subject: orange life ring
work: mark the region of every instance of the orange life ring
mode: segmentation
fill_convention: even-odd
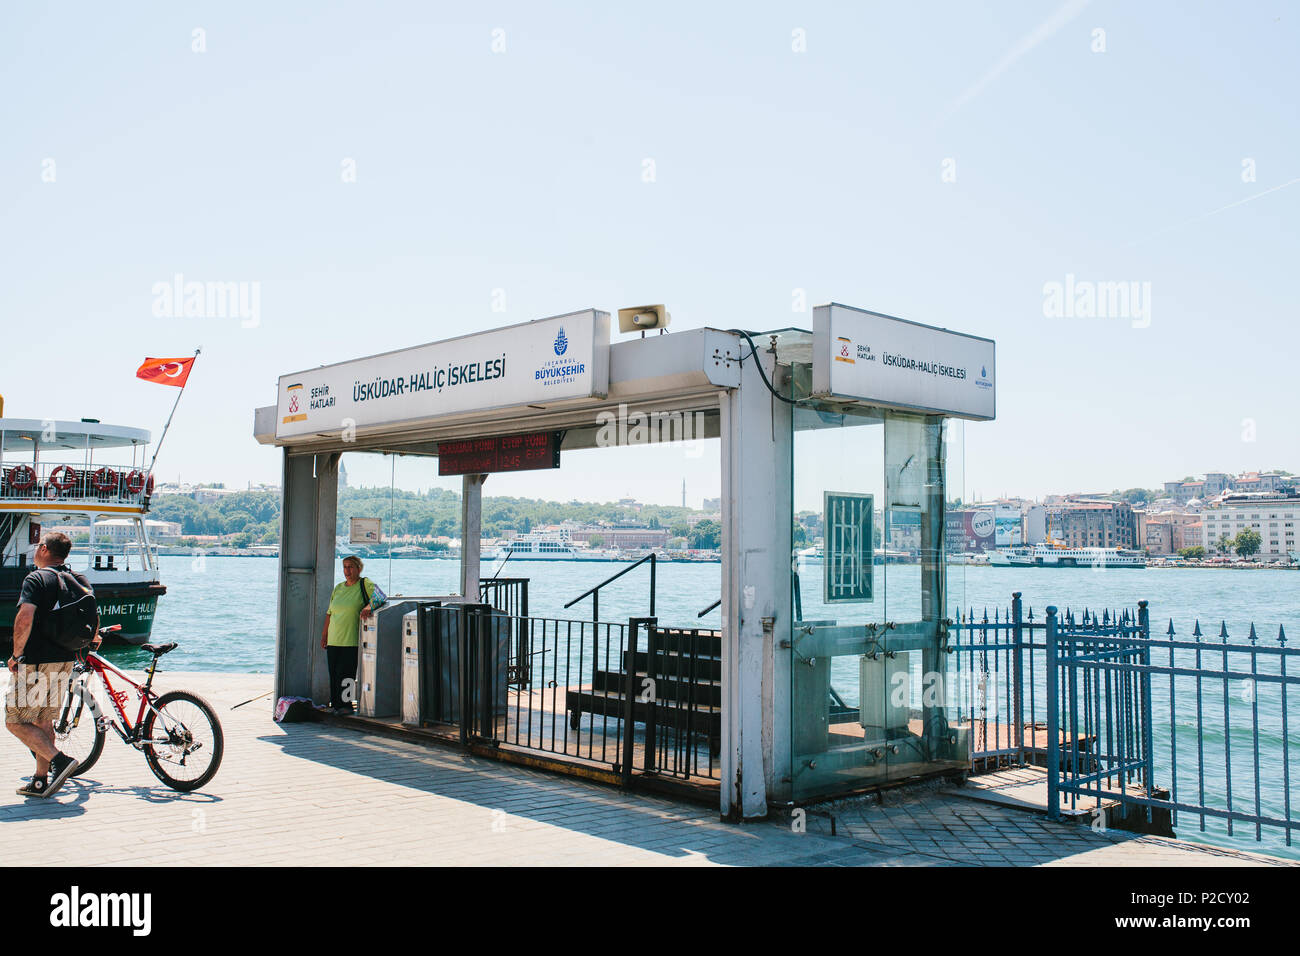
[[[6,475],[8,486],[17,491],[27,491],[35,485],[37,478],[35,470],[30,466],[23,464],[9,469]]]
[[[51,471],[49,478],[49,483],[54,487],[60,491],[66,491],[74,485],[77,479],[77,472],[72,466],[64,464],[58,466]]]
[[[145,476],[139,469],[133,469],[127,476],[125,482],[126,491],[133,495],[140,493],[145,488],[146,484]]]
[[[116,489],[118,481],[118,476],[116,472],[107,467],[102,467],[96,471],[92,477],[91,482],[94,488],[101,492],[108,492]]]

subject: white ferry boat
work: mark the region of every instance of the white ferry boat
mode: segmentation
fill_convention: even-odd
[[[602,550],[578,547],[567,530],[561,529],[556,531],[536,531],[521,535],[499,546],[490,560],[500,560],[508,557],[513,560],[613,561],[612,555]]]
[[[1146,556],[1140,552],[1120,549],[1091,547],[1081,548],[1050,547],[1043,544],[1029,546],[1018,546],[998,549],[988,553],[989,564],[993,566],[1034,567],[1142,568],[1146,566]]]
[[[17,600],[23,579],[34,568],[33,557],[43,531],[59,530],[60,525],[72,524],[86,532],[88,541],[75,541],[67,564],[85,575],[95,592],[103,626],[122,625],[114,640],[139,645],[149,640],[158,598],[167,591],[160,581],[157,551],[148,538],[146,519],[155,480],[148,471],[146,454],[151,435],[147,430],[102,424],[89,418],[78,422],[32,420],[0,417],[0,644],[10,644]]]

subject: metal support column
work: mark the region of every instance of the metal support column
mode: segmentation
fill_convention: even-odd
[[[463,476],[462,486],[461,533],[461,558],[460,593],[468,600],[477,602],[479,598],[482,503],[482,487],[487,474],[468,474]]]
[[[282,487],[282,522],[279,567],[275,697],[287,695],[308,697],[319,702],[329,699],[328,667],[324,650],[320,646],[320,636],[334,580],[335,534],[336,528],[339,454],[292,455],[285,450]]]
[[[770,381],[781,387],[772,352],[762,351],[744,360],[740,387],[726,391],[721,398],[722,544],[722,666],[724,687],[720,767],[720,811],[723,817],[753,819],[767,815],[769,802],[790,797],[789,693],[789,652],[776,653],[775,631],[789,628],[791,583],[790,564],[792,424],[790,406],[774,398],[761,380],[756,362],[762,362]],[[776,626],[764,628],[764,618],[771,618]]]

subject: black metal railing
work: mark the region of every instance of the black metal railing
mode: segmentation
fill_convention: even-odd
[[[529,617],[529,578],[493,578],[480,581],[480,600],[510,618],[509,633],[511,653],[506,683],[516,686],[527,680],[527,669],[531,663],[526,655],[522,653],[521,644],[523,637],[520,621]]]
[[[646,562],[650,563],[649,596],[649,616],[654,618],[656,599],[656,554],[652,552],[624,568],[564,605],[565,610],[588,597],[593,598],[593,622],[599,622],[599,594],[600,590]]]
[[[509,615],[487,605],[430,605],[420,608],[421,708],[424,722],[454,725],[463,743],[487,742],[571,762],[603,766],[630,783],[636,774],[683,780],[717,780],[721,729],[721,633],[715,630],[660,627],[654,618],[633,618],[625,624]]]

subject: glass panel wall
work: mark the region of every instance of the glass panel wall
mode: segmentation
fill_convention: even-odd
[[[856,406],[832,407],[809,401],[794,409],[792,483],[795,546],[792,563],[791,694],[792,791],[796,799],[849,790],[931,771],[967,766],[969,731],[957,724],[955,656],[948,654],[949,624],[962,600],[960,573],[949,578],[945,544],[945,511],[960,495],[961,431],[938,417]],[[950,448],[957,465],[955,474],[949,471]]]

